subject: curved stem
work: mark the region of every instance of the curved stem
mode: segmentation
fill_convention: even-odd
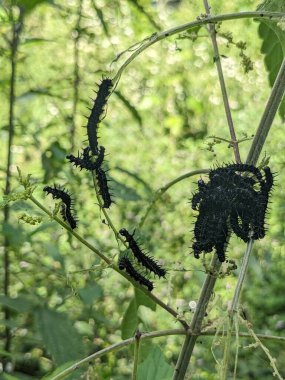
[[[154,195],[153,198],[149,204],[144,215],[141,219],[139,224],[139,228],[141,228],[145,222],[150,212],[154,206],[157,201],[162,197],[162,195],[168,191],[168,189],[185,179],[193,176],[199,174],[206,174],[208,173],[210,169],[202,169],[198,170],[195,170],[184,174],[167,183],[167,184],[157,190]]]
[[[162,40],[178,33],[211,23],[215,23],[225,21],[237,19],[241,19],[256,18],[256,19],[263,18],[272,19],[276,18],[278,19],[284,17],[285,13],[277,12],[239,12],[235,13],[225,14],[208,17],[190,22],[174,27],[162,32],[155,33],[150,36],[146,38],[140,43],[135,44],[135,46],[139,46],[122,65],[113,79],[114,83],[117,84],[123,72],[130,63],[145,50],[152,45]]]
[[[112,344],[112,345],[94,353],[87,357],[79,361],[72,365],[50,379],[53,380],[58,380],[62,379],[79,368],[88,363],[92,360],[94,360],[112,351],[118,350],[123,348],[134,343],[136,339],[136,336],[125,340],[118,343]],[[188,333],[184,329],[172,329],[168,330],[155,331],[148,333],[141,333],[140,340],[150,339],[157,338],[165,336],[178,335],[184,335]],[[273,335],[255,334],[259,339],[276,340],[285,342],[285,337],[271,336]],[[201,336],[214,336],[218,333],[215,331],[201,332]],[[243,338],[247,338],[251,337],[251,334],[247,333],[240,333],[239,336]],[[223,336],[223,331],[218,334]]]
[[[233,148],[236,163],[240,163],[241,161],[238,143],[234,127],[231,111],[224,78],[219,50],[218,44],[217,43],[215,25],[213,24],[209,24],[208,29],[212,42],[214,53],[214,59],[217,69],[220,84],[225,111],[229,129],[231,138],[231,145]],[[208,17],[210,16],[210,7],[207,0],[203,0],[205,9]]]

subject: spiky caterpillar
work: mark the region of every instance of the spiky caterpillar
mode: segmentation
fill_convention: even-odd
[[[194,239],[192,247],[196,258],[199,258],[201,252],[208,252],[215,249],[219,259],[221,262],[225,261],[225,252],[227,240],[229,234],[228,223],[230,224],[232,229],[235,234],[246,242],[251,238],[255,240],[265,237],[265,219],[269,197],[273,184],[273,176],[269,167],[263,169],[264,175],[259,169],[252,165],[244,164],[231,164],[214,169],[209,172],[209,180],[206,184],[203,180],[198,180],[198,192],[193,195],[192,202],[192,209],[199,211],[194,229]]]
[[[109,208],[113,202],[110,191],[108,185],[108,181],[105,170],[101,168],[100,168],[96,170],[96,177],[99,189],[99,192],[103,200],[103,208]]]
[[[124,228],[119,231],[121,235],[125,237],[129,245],[129,247],[133,253],[138,262],[147,269],[160,277],[165,277],[166,273],[166,270],[161,267],[152,257],[147,255],[143,252],[134,238],[125,228]]]
[[[73,214],[73,201],[70,195],[70,193],[63,188],[57,185],[54,185],[54,187],[46,186],[42,190],[47,193],[52,195],[53,199],[60,199],[63,203],[61,207],[60,212],[65,222],[66,220],[73,230],[77,227],[77,222],[76,218]]]
[[[75,155],[69,155],[65,157],[75,166],[80,168],[80,170],[84,169],[88,171],[91,171],[96,170],[100,168],[103,162],[105,154],[105,148],[101,145],[96,159],[97,160],[93,161],[91,159],[92,155],[90,155],[91,150],[90,147],[84,148],[82,153],[80,155],[79,152],[77,157],[73,156]]]
[[[102,119],[102,115],[109,96],[111,92],[113,85],[113,81],[109,78],[104,78],[99,85],[96,100],[95,98],[94,104],[91,110],[91,113],[88,119],[87,126],[87,133],[90,147],[93,155],[98,155],[98,126]]]
[[[147,287],[149,291],[152,291],[153,289],[153,283],[140,274],[133,266],[130,260],[126,257],[123,257],[119,259],[119,261],[118,265],[120,270],[126,270],[127,273],[137,282]]]

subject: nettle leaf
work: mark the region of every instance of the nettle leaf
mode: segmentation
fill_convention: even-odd
[[[139,323],[141,322],[141,318],[138,315],[138,310],[140,306],[144,306],[149,308],[154,311],[156,310],[156,306],[155,302],[150,299],[142,292],[139,289],[135,288],[135,295],[128,307],[124,315],[122,323],[121,330],[122,339],[126,339],[130,337],[135,336],[134,335]]]
[[[139,319],[137,315],[138,306],[134,298],[130,303],[124,315],[121,327],[121,333],[122,339],[126,339],[132,337],[134,334],[136,330],[139,323]]]
[[[285,35],[284,20],[277,21],[261,19],[259,27],[259,35],[263,41],[261,51],[265,56],[264,60],[265,62],[266,68],[269,74],[269,81],[271,86],[273,86],[275,80],[282,62],[285,56]],[[268,11],[285,12],[285,2],[282,0],[265,0],[262,4],[258,6],[257,11]],[[279,113],[283,120],[285,119],[285,100],[284,98],[279,108]]]
[[[39,332],[42,338],[43,344],[51,355],[54,361],[58,365],[63,364],[70,361],[82,358],[86,354],[81,337],[76,329],[68,318],[66,314],[43,308],[39,308],[36,313],[36,319]]]
[[[147,357],[138,367],[138,371],[137,376],[138,380],[162,380],[160,379],[167,380],[172,379],[173,369],[167,362],[161,350],[158,346],[154,346],[149,352]]]

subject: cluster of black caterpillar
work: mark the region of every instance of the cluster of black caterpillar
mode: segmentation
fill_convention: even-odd
[[[62,202],[60,212],[65,222],[66,220],[73,230],[77,227],[77,221],[74,210],[74,202],[69,192],[63,188],[57,185],[54,185],[54,187],[47,186],[42,189],[48,194],[51,194],[54,199],[60,199]]]
[[[119,231],[119,232],[126,240],[129,246],[129,248],[140,265],[144,267],[148,271],[153,273],[159,277],[165,277],[166,273],[166,270],[160,266],[154,258],[144,252],[141,248],[138,243],[134,238],[134,234],[135,233],[131,234],[124,228]],[[127,257],[124,257],[119,260],[119,269],[125,269],[130,276],[140,283],[142,284],[144,283],[141,282],[143,278],[148,284],[152,284],[151,282],[143,277],[141,273],[138,273],[132,265],[130,261]],[[123,263],[129,262],[129,265],[125,266],[124,267]],[[146,284],[145,285],[151,290]]]
[[[257,168],[252,165],[246,164],[231,164],[223,167],[219,167],[209,172],[209,180],[206,184],[201,178],[198,182],[198,192],[193,195],[192,202],[192,209],[199,211],[194,229],[194,241],[192,246],[195,258],[198,258],[202,252],[210,252],[215,249],[220,262],[225,262],[225,252],[230,229],[239,237],[246,242],[251,238],[255,240],[265,237],[265,220],[270,193],[273,185],[273,176],[269,167],[263,169],[264,174]]]

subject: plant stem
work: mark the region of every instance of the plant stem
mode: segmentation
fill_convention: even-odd
[[[217,69],[223,100],[226,116],[230,133],[231,139],[231,145],[233,148],[236,163],[241,163],[241,161],[238,143],[234,127],[231,111],[224,78],[219,50],[218,44],[217,43],[215,25],[213,24],[209,24],[208,29],[212,42],[214,53],[214,58]],[[210,7],[207,0],[203,0],[205,9],[208,17],[210,16]]]
[[[268,134],[271,127],[279,106],[281,102],[284,95],[285,89],[285,59],[284,59],[280,68],[267,103],[259,125],[251,146],[247,159],[247,163],[255,165],[259,157]]]
[[[80,25],[81,20],[82,16],[82,10],[83,0],[78,0],[78,4],[77,15],[78,15],[75,27],[73,31],[73,36],[74,40],[73,51],[74,69],[73,74],[74,75],[73,80],[73,100],[71,120],[70,139],[71,137],[71,151],[75,150],[74,149],[75,143],[76,121],[77,108],[79,97],[79,85],[80,81],[79,66],[79,45],[81,36]]]
[[[6,177],[4,195],[10,194],[11,184],[12,146],[13,145],[15,130],[14,114],[15,110],[15,98],[16,76],[17,57],[20,34],[23,26],[23,11],[20,7],[19,19],[15,21],[12,6],[10,10],[10,15],[12,26],[12,38],[10,42],[10,49],[11,53],[10,58],[11,69],[9,103],[9,120],[8,131],[9,135],[8,139],[7,156]],[[4,240],[4,292],[5,296],[9,296],[10,276],[10,258],[9,239],[5,233]],[[5,330],[5,337],[6,339],[4,349],[5,351],[10,352],[11,344],[11,329],[6,325]],[[4,208],[4,225],[9,224],[10,214],[10,208],[8,204]],[[4,308],[4,317],[7,322],[10,318],[10,312],[9,308]]]
[[[132,380],[137,380],[137,371],[139,355],[140,341],[141,335],[140,331],[137,331],[135,335],[135,339],[134,356],[134,362],[133,367]]]
[[[189,333],[186,337],[176,365],[173,380],[180,380],[184,379],[187,369],[195,344],[196,340],[200,334],[201,330],[202,322],[206,312],[206,309],[210,300],[221,265],[221,263],[215,254],[212,259],[211,266],[211,272],[207,276],[202,287],[197,306],[193,317],[191,322],[189,332],[190,330],[192,334]]]
[[[238,282],[235,291],[230,310],[229,311],[229,315],[232,317],[234,313],[238,312],[238,304],[243,284],[247,270],[250,256],[253,246],[254,240],[250,239],[248,243],[247,244],[247,248],[242,261],[240,272],[238,279]]]
[[[199,174],[207,174],[209,171],[209,169],[202,169],[198,170],[195,170],[184,174],[176,178],[157,190],[154,194],[153,198],[149,204],[147,208],[145,213],[141,219],[139,224],[139,228],[141,228],[145,222],[150,212],[154,206],[157,201],[162,197],[162,195],[168,191],[168,189],[185,179],[193,176]]]
[[[87,364],[92,360],[94,360],[112,351],[118,350],[123,348],[134,343],[137,337],[133,337],[114,344],[101,350],[96,352],[72,365],[56,375],[55,377],[51,378],[51,380],[58,380],[62,379],[68,375],[81,367],[85,364]],[[150,339],[157,338],[165,336],[179,335],[183,335],[188,334],[184,329],[172,329],[168,330],[155,331],[148,333],[141,333],[140,340]],[[285,337],[271,336],[272,335],[255,334],[260,339],[284,341],[285,344]],[[206,336],[214,336],[218,333],[215,331],[208,331],[200,334]],[[248,338],[253,334],[247,333],[240,333],[239,336],[243,338]],[[221,331],[218,335],[224,335]]]
[[[285,13],[279,12],[237,12],[239,13],[234,13],[218,15],[204,18],[200,19],[177,26],[162,32],[158,32],[153,34],[145,39],[139,43],[135,44],[135,46],[139,46],[122,65],[113,79],[113,82],[117,84],[123,72],[130,63],[136,58],[145,50],[149,47],[158,42],[173,35],[204,25],[208,24],[237,19],[246,19],[250,18],[263,19],[272,19],[276,18],[279,19],[285,16]],[[128,49],[124,52],[130,51],[132,50]]]
[[[88,242],[80,235],[73,230],[64,222],[59,218],[53,214],[32,196],[30,196],[30,200],[38,207],[57,222],[63,227],[78,240],[88,248],[102,259],[108,266],[108,267],[112,269],[118,273],[130,282],[133,286],[138,288],[140,290],[148,297],[174,317],[178,321],[179,321],[184,328],[187,329],[189,328],[188,324],[182,319],[181,319],[176,311],[162,301],[152,293],[148,291],[145,287],[141,285],[137,282],[132,279],[128,274],[121,270],[109,259],[96,248]]]

